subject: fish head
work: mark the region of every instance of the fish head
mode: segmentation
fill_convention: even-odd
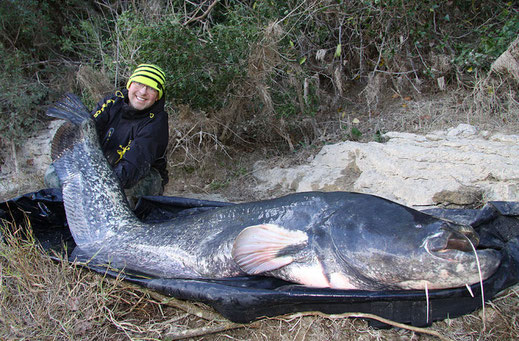
[[[473,284],[489,277],[494,273],[500,264],[501,255],[498,250],[488,249],[476,249],[479,242],[479,236],[471,226],[463,225],[429,216],[418,215],[404,226],[395,222],[395,226],[383,225],[373,228],[365,227],[359,237],[348,242],[338,241],[338,237],[333,238],[339,260],[345,273],[356,276],[359,282],[371,283],[374,289],[388,288],[393,289],[438,289],[460,287]]]
[[[489,249],[478,249],[479,236],[475,230],[470,226],[442,220],[428,224],[424,231],[426,235],[421,234],[415,245],[421,244],[409,259],[410,266],[400,267],[401,271],[397,282],[397,286],[404,289],[438,289],[459,287],[485,280],[495,272],[500,264],[501,255],[497,250]]]

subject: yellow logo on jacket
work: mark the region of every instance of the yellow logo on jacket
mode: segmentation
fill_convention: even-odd
[[[125,153],[129,150],[130,150],[130,147],[132,140],[129,140],[128,144],[124,147],[121,145],[118,147],[122,149],[117,150],[118,155],[119,153],[119,159],[114,163],[116,164],[122,159]]]

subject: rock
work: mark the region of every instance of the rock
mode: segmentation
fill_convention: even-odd
[[[486,132],[479,133],[475,128],[469,125],[460,125],[455,128],[423,135],[408,133],[392,132],[384,135],[390,140],[384,144],[375,142],[363,143],[349,141],[323,147],[319,154],[307,164],[291,168],[268,168],[259,163],[255,165],[253,174],[258,180],[257,190],[264,190],[278,186],[286,190],[299,192],[315,190],[330,191],[353,191],[374,194],[411,206],[450,205],[478,205],[483,201],[496,200],[519,201],[519,135],[490,134]]]
[[[22,147],[18,148],[16,155],[17,161],[20,166],[17,172],[14,166],[14,160],[10,160],[0,168],[0,201],[18,195],[43,188],[43,176],[47,168],[51,162],[50,153],[52,137],[57,129],[64,122],[59,120],[54,120],[49,123],[47,127],[39,131],[33,136],[28,138],[24,143]]]
[[[461,124],[456,127],[457,128],[452,128],[447,131],[447,136],[461,136],[466,137],[470,136],[475,135],[477,131],[476,128],[468,124]]]
[[[29,171],[40,176],[44,174],[51,162],[50,152],[52,139],[56,131],[64,122],[60,120],[54,120],[49,122],[47,129],[42,130],[28,140],[24,147],[20,156],[23,159],[28,159],[33,160]]]
[[[498,73],[507,75],[514,80],[519,83],[519,35],[510,45],[505,52],[504,52],[495,60],[491,66],[491,70]]]

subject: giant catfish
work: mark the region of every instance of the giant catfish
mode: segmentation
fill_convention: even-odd
[[[143,223],[132,212],[120,186],[100,148],[95,126],[86,109],[76,96],[68,95],[48,110],[49,115],[71,121],[57,131],[52,148],[54,166],[62,184],[63,199],[69,227],[79,252],[97,263],[105,263],[117,269],[164,278],[214,279],[247,275],[271,276],[307,286],[365,290],[443,288],[470,285],[493,274],[500,263],[500,252],[491,249],[477,250],[478,236],[471,227],[440,219],[373,195],[347,192],[310,192],[293,194],[274,199],[226,206],[156,224]]]

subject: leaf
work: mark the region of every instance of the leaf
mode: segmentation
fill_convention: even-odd
[[[301,58],[299,62],[300,65],[304,64],[306,61],[306,56],[302,58]]]
[[[335,55],[334,53],[334,58],[337,58],[341,56],[342,49],[342,45],[340,44],[338,44],[336,48]]]
[[[362,132],[357,128],[356,127],[352,127],[351,130],[351,137],[353,140],[357,140],[362,136]]]

